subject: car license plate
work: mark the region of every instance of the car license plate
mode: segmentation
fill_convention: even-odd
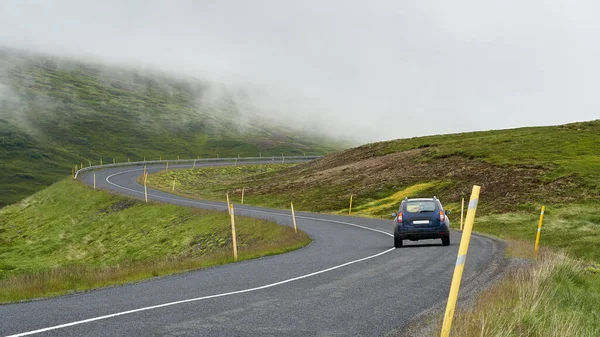
[[[413,220],[413,224],[417,225],[422,224],[429,224],[429,220],[415,220],[414,222]]]

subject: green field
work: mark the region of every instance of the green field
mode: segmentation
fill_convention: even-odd
[[[83,63],[0,48],[0,171],[0,207],[13,203],[69,175],[74,164],[93,164],[129,161],[166,159],[229,156],[303,155],[325,154],[343,148],[341,142],[295,130],[287,125],[279,125],[248,114],[237,104],[234,93],[221,90],[218,96],[213,98],[213,85],[194,79],[182,80],[159,74]]]
[[[230,221],[228,213],[192,209],[173,205],[149,203],[92,189],[72,179],[66,179],[13,205],[0,209],[0,302],[12,301],[49,296],[137,280],[150,277],[226,263],[233,262]],[[236,223],[239,258],[243,260],[261,256],[281,253],[302,247],[311,241],[303,232],[295,234],[293,229],[270,222],[237,216]]]

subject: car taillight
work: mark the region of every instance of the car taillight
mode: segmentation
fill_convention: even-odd
[[[397,221],[398,223],[402,223],[403,222],[402,217],[402,212],[399,212],[397,216]]]
[[[445,213],[443,211],[439,211],[439,213],[440,221],[443,222],[445,221]]]

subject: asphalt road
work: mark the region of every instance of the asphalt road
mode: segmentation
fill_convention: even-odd
[[[373,336],[396,335],[411,321],[430,308],[443,305],[448,294],[461,234],[452,231],[450,247],[443,247],[440,240],[409,242],[402,249],[393,249],[392,221],[298,212],[297,217],[299,228],[311,236],[313,242],[306,247],[293,252],[120,286],[49,299],[0,306],[0,335],[75,336]],[[460,293],[474,292],[489,281],[499,269],[503,249],[501,244],[485,237],[472,236]],[[142,173],[143,167],[114,167],[96,171],[97,187],[143,199],[143,188],[134,180]],[[223,203],[192,200],[149,189],[149,200],[224,211],[227,206]],[[273,220],[289,227],[292,222],[289,212],[236,204],[236,214]],[[92,184],[92,172],[86,172],[79,178],[87,184]],[[147,167],[150,173],[163,169],[162,165]],[[175,165],[171,169],[191,166]]]

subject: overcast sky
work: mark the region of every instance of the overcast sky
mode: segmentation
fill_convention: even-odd
[[[600,118],[600,100],[597,95],[600,78],[599,1],[514,0],[492,1],[471,0],[359,1],[270,1],[254,0],[140,1],[118,0],[90,1],[0,0],[0,45],[63,54],[71,57],[172,71],[233,86],[242,86],[255,93],[257,109],[270,116],[291,116],[300,123],[318,125],[332,133],[364,142],[443,133],[565,123]]]

